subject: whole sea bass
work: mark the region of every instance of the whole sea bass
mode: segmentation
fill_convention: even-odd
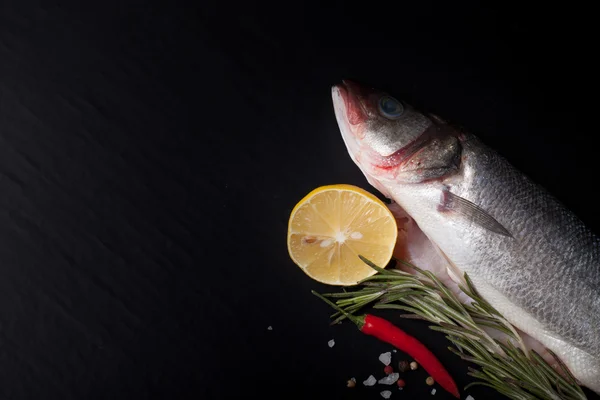
[[[332,87],[333,104],[337,121],[350,156],[360,168],[371,185],[396,203],[396,212],[403,210],[416,224],[417,233],[428,245],[408,240],[415,248],[432,250],[445,264],[444,272],[457,283],[466,271],[480,294],[515,326],[558,355],[580,382],[600,394],[600,240],[573,214],[542,188],[531,181],[473,135],[453,127],[437,116],[420,112],[384,92],[347,81]]]

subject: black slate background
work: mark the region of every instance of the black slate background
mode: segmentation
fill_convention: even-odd
[[[304,3],[116,2],[39,2],[13,1],[0,4],[0,399],[99,399],[278,398],[377,399],[383,387],[365,388],[360,383],[370,375],[383,376],[378,354],[392,348],[360,334],[352,325],[328,326],[329,309],[309,292],[332,290],[310,280],[289,260],[285,240],[288,215],[297,201],[316,186],[348,182],[370,188],[343,146],[331,107],[330,85],[348,77],[370,83],[466,126],[507,156],[514,164],[549,189],[597,232],[600,226],[597,210],[596,75],[594,28],[590,6],[571,2],[527,8],[524,4],[425,2]],[[421,339],[437,353],[462,387],[470,381],[464,364],[446,350],[447,342],[420,322],[399,320],[393,313],[381,313]],[[401,393],[393,388],[393,398],[429,398],[423,370],[407,375],[408,387]],[[475,398],[501,398],[480,387],[469,391]],[[354,375],[360,385],[348,390],[344,382]],[[450,398],[438,387],[436,399]]]

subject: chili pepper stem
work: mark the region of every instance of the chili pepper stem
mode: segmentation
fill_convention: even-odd
[[[340,312],[357,326],[360,331],[365,324],[364,317],[358,317],[349,313],[317,292],[311,289],[312,294],[318,297],[325,302],[335,309]]]

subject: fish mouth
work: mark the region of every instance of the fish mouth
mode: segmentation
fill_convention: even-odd
[[[368,94],[372,89],[369,88],[352,80],[343,79],[341,84],[337,84],[333,86],[333,89],[337,90],[345,105],[346,113],[346,118],[351,125],[358,125],[363,123],[368,119],[368,114],[364,100]]]
[[[350,156],[355,163],[359,166],[360,153],[361,151],[359,142],[354,133],[354,128],[351,124],[348,117],[348,111],[350,106],[350,95],[347,86],[343,83],[341,84],[332,85],[331,92],[335,117],[343,140]]]

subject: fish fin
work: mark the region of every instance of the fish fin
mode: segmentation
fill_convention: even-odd
[[[448,256],[437,246],[435,246],[438,252],[445,260],[447,262],[446,271],[452,281],[458,285],[463,285],[461,286],[467,287],[466,281],[464,277],[464,274]]]
[[[511,233],[501,224],[484,210],[472,202],[452,193],[445,188],[442,192],[441,201],[438,209],[443,212],[446,211],[454,211],[465,217],[475,224],[480,226],[488,230],[504,236],[513,237]]]

